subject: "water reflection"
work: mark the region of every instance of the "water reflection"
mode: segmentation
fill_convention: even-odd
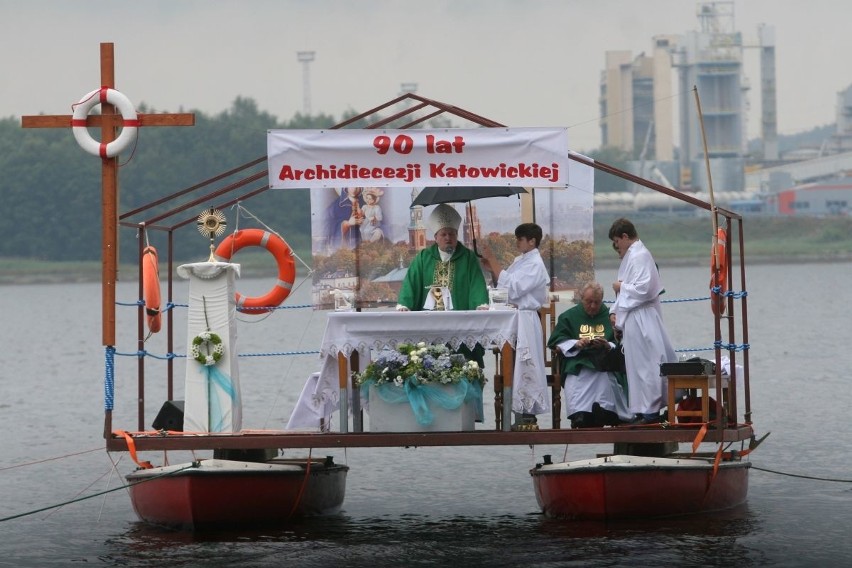
[[[270,566],[293,562],[299,566],[385,566],[408,565],[518,566],[522,565],[595,566],[639,566],[662,565],[686,566],[726,565],[751,566],[764,564],[764,555],[738,540],[758,532],[759,518],[744,505],[723,513],[658,520],[640,520],[613,522],[583,522],[548,519],[539,514],[474,517],[457,516],[443,518],[434,514],[407,514],[356,518],[345,515],[297,520],[286,527],[209,531],[194,533],[169,531],[137,523],[112,543],[124,553],[111,556],[112,560],[137,566],[158,560],[171,564],[189,562],[194,566],[232,565],[237,566]]]

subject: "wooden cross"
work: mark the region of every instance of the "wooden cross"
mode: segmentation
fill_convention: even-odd
[[[102,341],[104,346],[111,346],[115,344],[115,287],[117,278],[118,212],[118,156],[112,158],[102,157],[102,317]],[[107,144],[115,140],[118,128],[123,124],[122,114],[116,114],[114,105],[102,101],[101,106],[101,115],[89,115],[86,120],[86,127],[101,127],[101,144]],[[195,122],[195,115],[191,113],[138,115],[139,126],[193,126]],[[72,124],[72,115],[38,115],[22,117],[22,128],[70,128]],[[100,43],[101,78],[100,87],[114,88],[115,79],[114,66],[114,47],[112,43]]]

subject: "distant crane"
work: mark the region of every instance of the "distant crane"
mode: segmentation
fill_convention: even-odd
[[[677,189],[670,181],[661,171],[655,163],[651,168],[650,173],[650,177],[652,181],[656,181],[662,185],[670,189]]]

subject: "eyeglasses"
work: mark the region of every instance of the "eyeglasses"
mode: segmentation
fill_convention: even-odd
[[[616,240],[613,240],[611,244],[612,244],[612,246],[613,250],[618,251],[618,244]]]

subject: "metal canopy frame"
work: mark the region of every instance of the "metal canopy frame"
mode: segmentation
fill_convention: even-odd
[[[692,442],[696,435],[696,429],[679,427],[667,429],[642,427],[583,430],[543,430],[536,432],[511,432],[479,431],[467,433],[384,434],[376,433],[289,433],[211,434],[207,436],[153,436],[149,434],[134,434],[136,450],[370,447],[393,446],[633,443]],[[167,287],[168,301],[172,302],[174,264],[173,247],[173,232],[196,220],[198,207],[224,209],[270,190],[265,155],[209,179],[118,215],[119,226],[137,229],[139,240],[139,298],[143,297],[141,271],[145,233],[151,229],[168,233],[168,270]],[[332,129],[355,127],[374,129],[387,127],[397,129],[413,128],[442,115],[451,115],[484,127],[507,127],[500,123],[459,107],[423,97],[414,93],[407,93],[334,125]],[[742,219],[738,213],[714,206],[702,200],[576,153],[569,153],[570,159],[705,210],[721,219],[730,236],[732,225],[736,221],[739,249],[739,285],[746,291]],[[745,404],[744,408],[745,424],[728,423],[720,414],[704,438],[705,442],[740,442],[755,438],[751,423],[748,350],[743,355]],[[729,345],[734,344],[738,332],[734,316],[734,298],[727,296],[727,315],[715,316],[716,343],[720,344],[723,335],[722,322],[727,322],[724,332]],[[111,412],[105,414],[104,434],[108,451],[125,451],[129,448],[125,438],[113,434]],[[138,431],[144,432],[144,357],[140,357],[138,364]],[[739,305],[742,343],[748,344],[746,299],[743,295]],[[731,378],[729,405],[737,417],[737,376]],[[140,305],[138,321],[139,350],[144,350],[144,307]],[[169,351],[173,350],[174,331],[172,313],[167,311],[167,343]],[[167,391],[169,399],[173,399],[173,359],[168,361]],[[716,400],[722,400],[721,380],[717,380]],[[716,348],[717,370],[722,352]],[[728,277],[728,290],[734,280],[732,272]],[[735,369],[735,355],[731,352],[731,368]],[[384,118],[378,114],[385,111],[392,112]],[[731,249],[730,245],[727,249],[730,265]]]

